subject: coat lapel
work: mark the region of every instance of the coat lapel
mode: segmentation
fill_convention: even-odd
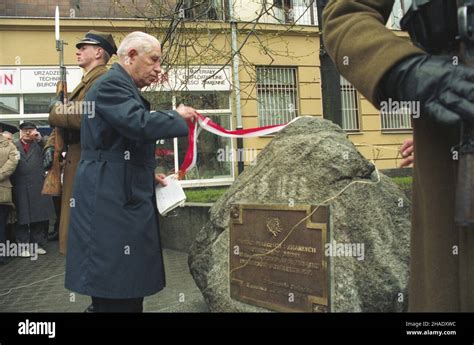
[[[95,67],[85,75],[81,78],[81,82],[78,85],[72,92],[69,97],[70,100],[74,100],[81,92],[84,88],[89,82],[92,78],[96,78],[97,73],[103,73],[103,70],[107,71],[107,67],[104,65],[100,65]]]
[[[76,95],[78,95],[84,87],[85,85],[82,78],[82,80],[69,96],[69,100],[71,100],[75,99]]]
[[[116,63],[112,66],[111,70],[112,69],[115,70],[121,74],[123,78],[127,79],[127,80],[133,87],[134,92],[136,96],[136,97],[140,99],[147,110],[150,110],[150,104],[141,94],[130,75],[127,72],[120,64]]]
[[[17,141],[14,143],[17,148],[17,149],[20,153],[20,156],[24,159],[26,159],[26,155],[24,151],[23,147],[20,141]]]
[[[36,151],[39,147],[39,145],[35,142],[31,143],[27,154],[25,152],[22,145],[20,141],[16,141],[18,142],[15,142],[15,145],[20,153],[20,154],[22,158],[23,159],[27,161],[30,159],[33,152],[34,151]]]
[[[26,152],[26,160],[29,160],[31,157],[33,152],[37,150],[37,148],[38,144],[36,142],[32,142],[30,145],[28,152],[27,154]]]

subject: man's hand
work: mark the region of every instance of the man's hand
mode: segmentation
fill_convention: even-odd
[[[445,56],[416,55],[405,59],[393,68],[384,78],[382,84],[385,98],[392,98],[397,101],[406,101],[419,102],[421,110],[421,116],[426,116],[441,124],[450,125],[458,123],[460,119],[474,123],[474,69],[460,64],[455,64],[453,57]]]
[[[401,161],[400,168],[409,166],[413,163],[414,159],[414,144],[413,139],[406,139],[400,148],[400,152],[401,154],[405,159]]]
[[[42,138],[41,134],[37,130],[33,130],[30,135],[31,135],[31,136],[35,141],[40,142]]]
[[[168,185],[167,184],[166,180],[165,182],[166,175],[162,174],[155,174],[155,181],[161,185],[164,186]]]
[[[194,108],[186,106],[182,104],[180,104],[177,108],[176,110],[180,116],[182,116],[185,120],[189,120],[193,121],[193,119],[197,119],[198,115],[197,111]]]
[[[43,156],[43,167],[44,171],[49,171],[51,168],[53,163],[54,157],[54,148],[55,147],[51,146],[45,149]]]

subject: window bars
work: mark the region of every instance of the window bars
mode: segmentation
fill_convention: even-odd
[[[258,110],[259,126],[265,126],[283,124],[288,122],[298,116],[299,102],[297,88],[297,69],[294,67],[270,67],[258,66],[256,70],[257,78],[257,94]]]
[[[351,83],[341,76],[340,80],[341,88],[341,99],[342,121],[342,129],[349,131],[360,131],[359,110],[359,106],[358,95],[357,91]]]

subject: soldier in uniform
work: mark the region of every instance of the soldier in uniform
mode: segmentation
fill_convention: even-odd
[[[385,100],[420,102],[421,116],[413,119],[415,148],[414,163],[413,203],[409,291],[409,311],[474,311],[474,232],[470,229],[457,227],[454,221],[456,165],[451,149],[460,142],[459,121],[473,120],[474,95],[471,91],[474,86],[474,70],[460,64],[453,64],[453,56],[431,56],[404,39],[396,36],[385,26],[393,6],[394,0],[371,0],[343,1],[333,0],[328,3],[323,14],[325,26],[323,35],[326,48],[343,76],[351,82],[379,109]]]
[[[78,110],[83,109],[79,102],[84,100],[85,95],[98,78],[107,72],[106,65],[113,54],[116,54],[116,45],[111,34],[96,31],[92,30],[87,33],[83,39],[76,44],[77,50],[77,58],[79,66],[84,69],[84,75],[78,86],[73,90],[68,99],[69,104],[76,106],[69,108],[66,105],[61,112],[57,105],[52,107],[49,117],[49,122],[51,126],[61,128],[64,140],[66,155],[65,160],[61,204],[59,230],[59,243],[60,253],[66,255],[68,231],[70,216],[70,199],[72,195],[73,183],[81,153],[80,146],[80,130],[82,114],[79,112],[69,110],[69,109]],[[54,145],[55,135],[53,134],[48,141],[45,148],[45,158],[44,167],[47,171],[52,164],[54,153]]]

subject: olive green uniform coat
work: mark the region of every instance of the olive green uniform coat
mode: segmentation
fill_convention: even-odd
[[[409,311],[474,311],[474,230],[458,229],[454,223],[454,198],[456,178],[456,165],[450,149],[459,142],[458,128],[448,128],[432,122],[425,116],[421,115],[419,119],[414,119],[415,160],[414,164],[413,203],[409,292]],[[324,32],[324,41],[328,52],[336,64],[341,74],[347,79],[377,107],[384,98],[378,86],[384,75],[394,66],[406,57],[425,53],[404,39],[397,37],[385,26],[393,5],[393,0],[334,0],[329,2],[323,14]]]
[[[77,168],[81,153],[80,142],[67,144],[67,153],[65,159],[61,201],[61,213],[59,229],[59,243],[60,253],[65,255],[67,247],[68,230],[70,219],[70,199],[72,196],[73,184]],[[98,78],[105,74],[108,70],[105,65],[99,65],[92,69],[87,74],[83,76],[81,81],[69,96],[68,102],[77,101],[82,101],[90,88]],[[80,132],[82,114],[73,113],[71,114],[58,114],[54,106],[49,116],[49,122],[51,126],[58,127],[66,130]],[[54,146],[54,135],[52,135],[46,146]]]

